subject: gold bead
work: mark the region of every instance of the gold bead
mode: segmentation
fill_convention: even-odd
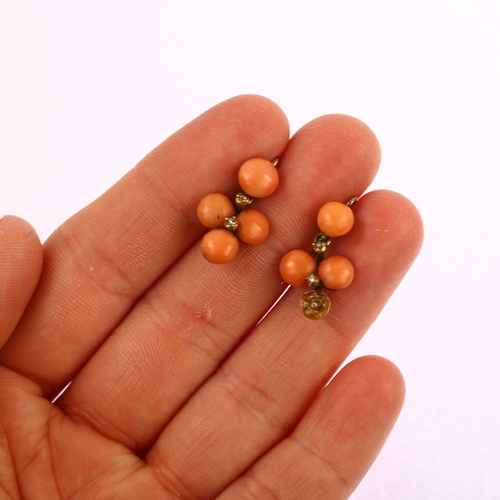
[[[331,303],[327,294],[320,290],[310,290],[304,294],[301,300],[301,306],[303,314],[309,319],[317,320],[326,316],[330,309]]]
[[[235,202],[238,207],[246,207],[250,205],[253,201],[253,197],[244,192],[240,192],[236,194]]]

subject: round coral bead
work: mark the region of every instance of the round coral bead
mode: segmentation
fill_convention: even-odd
[[[236,219],[237,221],[238,227],[236,232],[239,239],[245,243],[250,244],[259,244],[267,239],[269,232],[269,223],[265,215],[261,211],[250,209],[244,211],[237,215]]]
[[[202,198],[199,203],[197,209],[197,215],[199,220],[205,227],[212,228],[217,228],[224,224],[225,218],[234,215],[235,211],[234,207],[229,198],[223,194],[217,193],[211,193]]]
[[[260,158],[253,158],[245,162],[240,168],[238,175],[239,183],[244,192],[255,198],[263,198],[269,196],[277,189],[279,182],[279,175],[275,166],[268,160]]]
[[[279,269],[282,279],[287,283],[293,286],[301,286],[306,285],[306,277],[316,272],[316,263],[314,258],[310,254],[303,250],[298,249],[288,252],[281,260]]]
[[[317,221],[320,230],[325,234],[331,237],[337,237],[347,234],[352,229],[354,222],[354,214],[350,207],[340,202],[329,202],[322,206],[318,212]]]
[[[216,264],[223,264],[232,260],[238,252],[239,246],[238,240],[234,234],[225,229],[213,229],[206,234],[203,238],[201,246],[204,257],[210,262]]]
[[[329,289],[338,290],[345,288],[351,284],[354,276],[354,268],[351,262],[345,257],[339,255],[335,255],[327,258],[319,265],[318,274],[324,286]]]

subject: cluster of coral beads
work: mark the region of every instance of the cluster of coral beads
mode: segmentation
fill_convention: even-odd
[[[239,246],[239,240],[248,244],[258,244],[264,242],[269,233],[269,222],[263,213],[257,210],[245,208],[252,204],[253,198],[263,198],[269,196],[278,188],[279,176],[276,167],[279,157],[272,161],[260,158],[253,158],[243,163],[238,172],[238,179],[242,191],[235,196],[235,206],[226,195],[218,193],[211,193],[200,200],[197,210],[197,216],[202,224],[211,229],[204,237],[202,241],[202,253],[209,262],[216,264],[222,264],[228,262],[234,258],[238,252]]]
[[[321,232],[314,238],[312,255],[304,250],[292,250],[283,257],[280,263],[280,271],[283,281],[293,286],[299,286],[308,285],[314,288],[303,295],[301,302],[302,313],[309,319],[321,319],[329,312],[331,303],[329,297],[322,289],[339,290],[345,288],[351,284],[354,276],[354,269],[352,264],[346,257],[335,255],[324,258],[324,254],[331,242],[331,238],[347,234],[354,225],[354,215],[350,207],[357,198],[353,198],[348,204],[336,202],[330,202],[322,206],[317,217],[317,222]]]

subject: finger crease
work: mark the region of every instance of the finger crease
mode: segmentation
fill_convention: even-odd
[[[303,442],[293,435],[292,434],[291,438],[299,447],[309,455],[320,461],[335,477],[341,486],[347,490],[353,489],[349,482],[344,475],[340,473],[338,469],[329,461],[325,460],[314,447]]]
[[[173,500],[198,500],[202,498],[194,493],[179,476],[179,475],[172,470],[167,461],[163,461],[159,466],[149,464],[152,471],[160,485],[166,492],[174,496]]]
[[[222,379],[222,388],[230,397],[246,410],[247,413],[253,416],[258,420],[267,424],[273,429],[277,430],[280,436],[285,435],[287,430],[281,421],[275,417],[280,414],[280,409],[278,403],[274,397],[247,378],[243,377],[235,371],[228,376]]]

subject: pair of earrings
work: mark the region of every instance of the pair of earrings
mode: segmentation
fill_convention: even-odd
[[[212,193],[204,197],[199,203],[197,211],[198,218],[203,225],[211,229],[202,239],[202,253],[209,262],[219,264],[228,262],[236,256],[239,248],[239,241],[250,244],[258,244],[265,241],[269,233],[269,222],[262,212],[247,208],[255,198],[264,198],[273,193],[279,185],[279,175],[276,167],[279,161],[279,156],[272,161],[259,158],[250,159],[241,166],[238,174],[239,184],[243,191],[236,194],[234,206],[227,196],[219,193]],[[290,251],[280,261],[280,272],[283,282],[292,286],[308,286],[313,288],[304,294],[301,300],[302,313],[309,319],[321,319],[330,311],[331,301],[322,288],[335,291],[348,287],[354,278],[354,267],[346,257],[335,255],[325,258],[325,253],[333,238],[345,235],[352,229],[354,222],[354,215],[350,207],[358,198],[352,198],[348,203],[330,202],[322,206],[318,212],[317,221],[320,231],[313,240],[311,253],[298,249]]]

